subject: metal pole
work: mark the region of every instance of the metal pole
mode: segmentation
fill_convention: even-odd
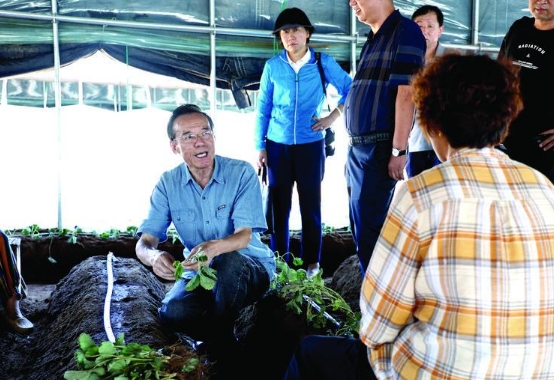
[[[216,78],[216,38],[215,15],[215,0],[210,0],[209,8],[210,16],[210,78],[210,97],[209,95],[210,103],[211,113],[215,118],[216,112],[216,97],[217,93]]]
[[[357,42],[358,33],[356,23],[357,18],[352,8],[350,8],[350,21],[351,37],[356,37],[356,40],[351,41],[350,46],[351,73],[352,79],[356,75],[357,61]]]
[[[479,8],[480,10],[479,4],[480,0],[473,0],[472,3],[472,31],[471,40],[472,44],[477,45],[479,44],[479,18],[480,20],[479,13]]]
[[[62,103],[61,98],[60,62],[59,47],[59,42],[58,23],[55,17],[52,18],[53,38],[54,67],[55,77],[54,87],[55,97],[55,104],[57,119],[58,144],[57,148],[58,158],[57,166],[58,188],[58,193],[57,197],[58,203],[57,218],[59,231],[63,228],[62,213],[62,194],[63,180],[62,137],[61,110]],[[57,0],[51,1],[53,15],[57,15]]]
[[[208,33],[224,35],[269,38],[274,38],[269,31],[263,31],[252,29],[240,29],[216,27],[215,23],[207,27],[198,26],[178,25],[138,22],[134,21],[123,21],[97,18],[95,19],[70,16],[62,16],[54,14],[36,14],[14,11],[0,11],[0,17],[31,19],[44,20],[82,24],[125,27],[149,30],[161,30],[191,32],[204,34]],[[355,26],[351,26],[352,31],[350,36],[315,34],[310,40],[316,42],[328,42],[361,43],[363,38],[357,35]],[[477,39],[471,44],[450,45],[462,49],[496,52],[499,49],[493,47],[482,49]],[[351,12],[351,25],[355,25],[356,18]]]

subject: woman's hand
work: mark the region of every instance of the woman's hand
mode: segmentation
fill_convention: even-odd
[[[257,165],[258,169],[262,169],[267,163],[267,153],[265,149],[260,151],[259,152],[257,163]]]
[[[311,128],[313,131],[320,132],[320,133],[329,128],[333,124],[334,120],[334,118],[329,115],[329,116],[318,119],[315,124],[313,124]]]
[[[339,105],[328,116],[322,118],[316,119],[315,117],[312,119],[316,120],[316,123],[311,128],[313,131],[322,132],[327,129],[331,127],[334,122],[340,117],[342,116],[342,105]]]

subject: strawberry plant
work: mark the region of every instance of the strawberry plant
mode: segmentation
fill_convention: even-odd
[[[78,370],[69,370],[64,373],[64,380],[149,380],[192,379],[193,373],[202,371],[199,358],[192,353],[178,358],[174,354],[166,355],[158,351],[153,350],[148,346],[135,343],[125,344],[123,334],[119,335],[115,342],[104,341],[98,347],[87,333],[82,333],[79,337],[79,347],[74,355]],[[173,368],[176,361],[180,364],[178,370]]]
[[[70,230],[65,228],[61,229],[50,229],[49,231],[49,235],[53,237],[56,234],[61,237],[68,237],[67,242],[71,244],[76,244],[77,242],[77,235],[83,233],[83,230],[79,227],[76,226],[74,230]]]
[[[308,277],[305,269],[292,269],[278,252],[275,252],[277,268],[277,274],[270,284],[270,291],[276,292],[286,303],[286,308],[297,314],[305,313],[307,321],[315,328],[324,328],[330,325],[334,326],[330,332],[331,335],[338,335],[357,336],[361,316],[359,312],[355,313],[339,293],[326,286],[322,277],[321,268],[314,277]],[[302,259],[293,257],[293,266],[298,267],[302,265]]]
[[[182,262],[177,260],[173,262],[173,266],[176,268],[175,275],[176,280],[182,278],[184,271],[183,264],[191,262],[198,262],[198,269],[194,277],[189,280],[185,287],[186,291],[191,291],[195,289],[199,286],[207,290],[212,290],[214,287],[217,279],[216,275],[217,271],[207,265],[208,257],[201,251],[197,253],[197,254]]]
[[[98,234],[96,235],[100,238],[107,239],[115,239],[119,237],[120,235],[120,231],[117,229],[113,228],[111,229]]]
[[[167,232],[168,239],[169,237],[174,245],[179,239],[178,233],[177,232],[175,228],[169,228]]]
[[[21,231],[21,235],[24,236],[29,236],[34,239],[40,239],[42,235],[40,231],[40,227],[36,224],[33,224],[26,228],[25,228]]]
[[[128,226],[126,229],[126,231],[129,235],[134,236],[136,236],[138,229],[138,227],[134,226]]]

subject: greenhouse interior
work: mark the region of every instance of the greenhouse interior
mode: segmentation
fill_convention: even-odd
[[[306,12],[316,30],[309,44],[316,50],[332,55],[347,72],[354,76],[359,53],[368,33],[368,26],[358,21],[346,0],[303,1],[263,0],[156,1],[86,0],[32,1],[0,0],[0,26],[3,37],[0,42],[0,116],[1,120],[0,157],[9,186],[2,186],[0,202],[3,229],[22,229],[34,224],[44,228],[79,228],[96,231],[137,226],[146,215],[150,194],[161,173],[179,164],[179,158],[172,154],[164,131],[171,110],[182,103],[195,103],[214,118],[217,153],[245,160],[255,165],[257,155],[252,138],[259,81],[265,61],[281,51],[271,32],[278,14],[283,8],[298,7]],[[440,7],[445,17],[445,30],[440,41],[446,46],[477,53],[496,55],[504,35],[513,21],[529,14],[526,1],[443,0],[439,2],[409,1],[395,1],[396,8],[407,17],[422,4],[432,4]],[[344,172],[347,138],[344,126],[337,121],[336,154],[326,160],[322,207],[324,225],[340,228],[348,225],[348,204]],[[299,210],[293,209],[291,228],[300,228]],[[331,89],[327,100],[332,107],[337,98]]]

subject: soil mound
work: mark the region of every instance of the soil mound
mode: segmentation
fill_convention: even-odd
[[[165,293],[164,285],[135,259],[114,257],[112,261],[113,275],[113,287],[109,307],[108,330],[104,324],[104,308],[108,285],[107,264],[108,256],[92,256],[76,266],[56,286],[48,300],[43,300],[44,304],[29,303],[27,299],[21,302],[21,307],[26,316],[34,322],[35,328],[31,335],[23,337],[7,332],[5,328],[0,330],[0,356],[2,356],[2,372],[0,378],[12,380],[30,380],[63,379],[63,375],[66,370],[75,369],[73,358],[78,345],[78,338],[81,333],[88,333],[97,344],[110,340],[109,333],[117,337],[120,333],[124,334],[125,341],[147,345],[153,348],[160,348],[176,343],[176,337],[164,334],[157,321],[157,309]]]

